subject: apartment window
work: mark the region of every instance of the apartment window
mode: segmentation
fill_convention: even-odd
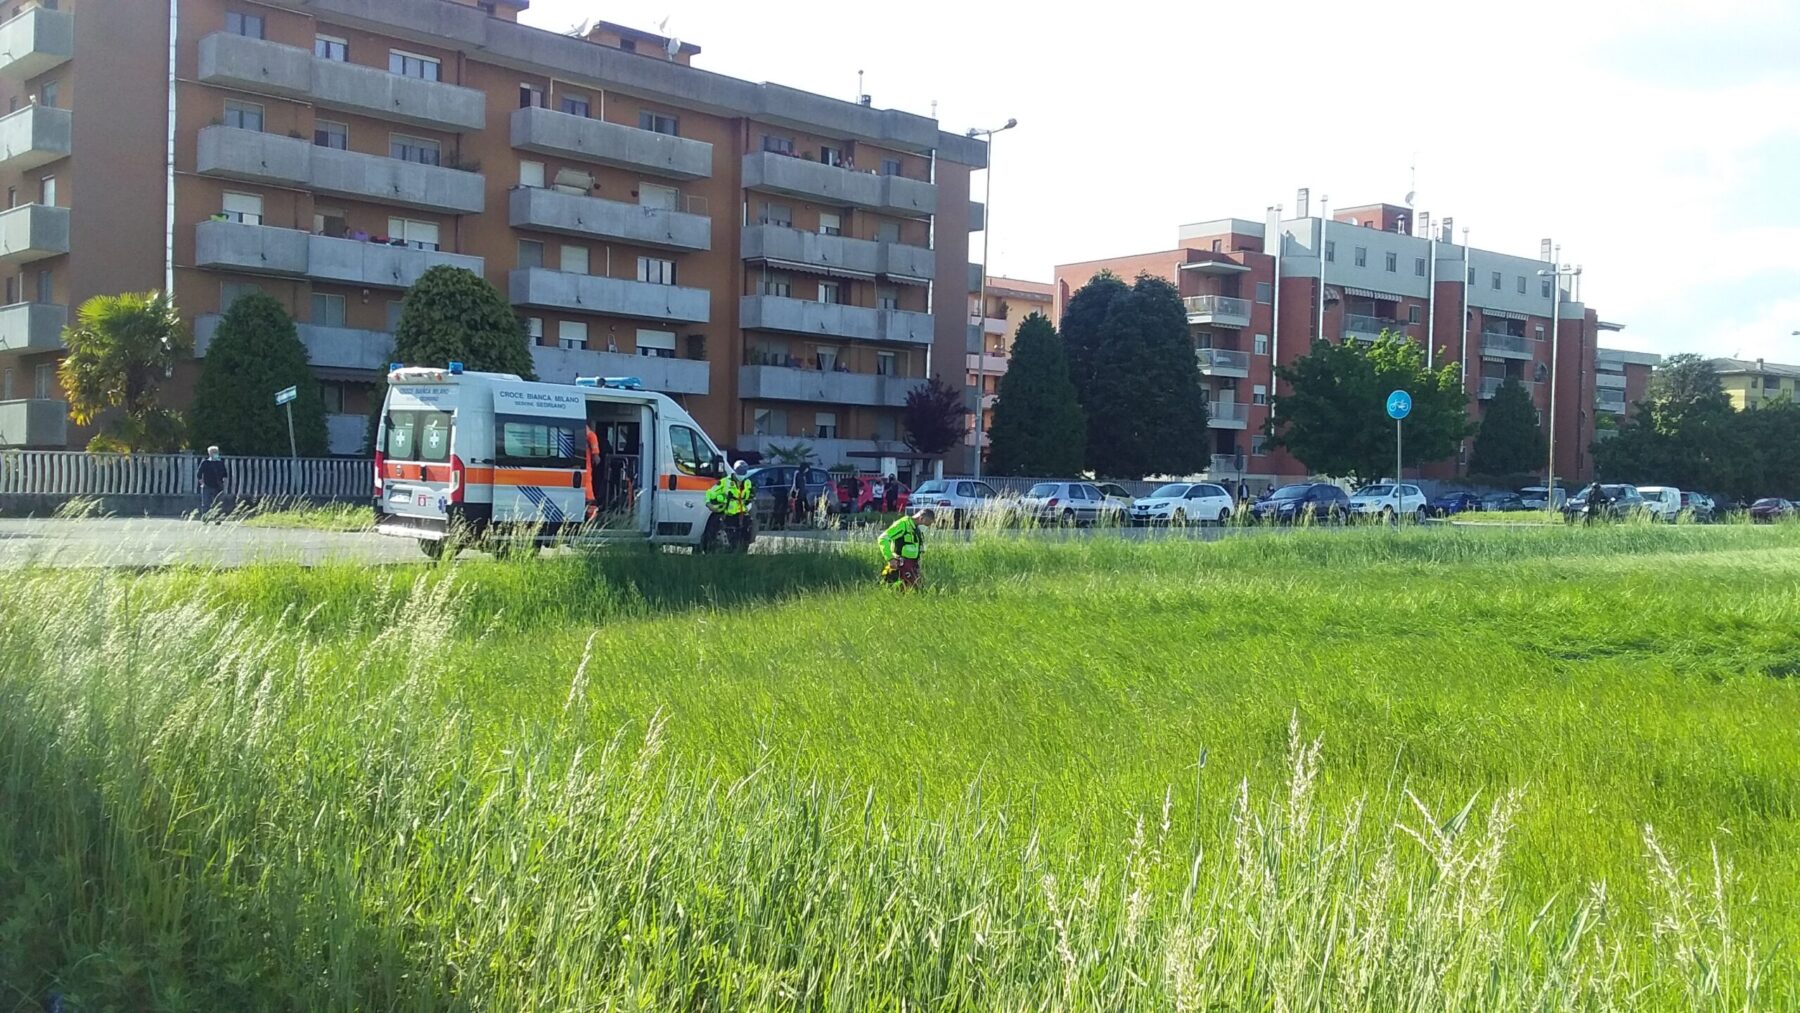
[[[1397,273],[1397,253],[1389,252],[1385,254],[1385,270],[1389,273]]]
[[[1527,293],[1527,280],[1525,276],[1518,276],[1517,281],[1517,293],[1522,295]]]
[[[881,174],[885,176],[898,176],[902,175],[902,164],[899,159],[889,158],[883,158],[881,165]]]
[[[11,366],[0,371],[0,401],[14,400],[14,370]]]
[[[899,309],[897,291],[890,288],[885,288],[877,290],[877,309],[894,310]]]
[[[261,293],[261,287],[255,283],[243,282],[222,282],[220,286],[220,304],[221,311],[229,311],[238,300],[248,295]]]
[[[818,302],[824,304],[841,304],[843,301],[841,284],[837,282],[822,282],[818,286]]]
[[[1211,252],[1223,252],[1223,244],[1221,239],[1212,239],[1210,246]]]
[[[587,348],[588,332],[588,323],[581,321],[573,321],[565,320],[558,323],[558,347],[568,350],[578,350]]]
[[[529,345],[541,345],[544,334],[544,319],[540,317],[527,317],[524,322]]]
[[[1536,325],[1534,336],[1535,340],[1542,341],[1545,337],[1545,327],[1542,325]]]
[[[1493,290],[1497,291],[1502,288],[1502,272],[1494,271],[1491,275],[1491,286]]]
[[[1417,324],[1421,322],[1422,318],[1422,308],[1417,305],[1408,306],[1408,324]]]
[[[1325,260],[1328,262],[1335,262],[1335,241],[1326,240],[1325,245]]]
[[[346,299],[342,294],[314,293],[311,297],[311,322],[316,325],[334,327],[344,327],[346,319]]]
[[[398,50],[390,50],[389,72],[393,74],[430,81],[440,81],[440,61],[435,58],[413,54]]]
[[[787,419],[785,410],[777,409],[758,408],[753,410],[753,431],[755,435],[774,436],[787,436]]]
[[[4,302],[0,304],[11,306],[19,302],[18,295],[20,280],[17,276],[8,275],[4,280]]]
[[[791,208],[787,205],[763,201],[758,223],[783,227],[791,227]]]
[[[824,164],[835,167],[842,167],[845,159],[844,150],[835,146],[821,145],[819,161]]]
[[[621,39],[618,44],[619,50],[627,52],[636,52],[636,44],[635,40],[629,39]]]
[[[1425,277],[1427,273],[1427,264],[1425,258],[1415,258],[1415,275],[1421,277]]]
[[[398,218],[389,218],[389,237],[402,240],[409,247],[420,250],[433,251],[439,250],[439,227],[437,223]]]
[[[55,303],[54,292],[54,276],[52,270],[48,268],[38,269],[36,277],[36,301],[40,303]],[[6,301],[10,304],[14,300],[10,298]]]
[[[344,408],[346,401],[347,384],[332,382],[326,382],[319,385],[325,413],[329,415],[345,414]]]
[[[887,243],[899,243],[901,239],[901,233],[899,224],[894,222],[881,222],[877,224],[876,237],[877,241]]]
[[[837,437],[838,431],[838,424],[836,412],[818,412],[815,416],[815,438],[824,439],[832,439]]]
[[[1260,457],[1267,455],[1267,445],[1268,437],[1260,434],[1256,434],[1251,436],[1250,447],[1250,455]]]
[[[841,217],[838,213],[821,212],[819,218],[818,234],[829,236],[838,236],[842,235]]]
[[[347,43],[345,39],[324,35],[315,35],[314,55],[318,58],[336,62],[347,62]]]
[[[648,284],[676,285],[676,266],[674,260],[644,256],[639,256],[637,263],[637,280]]]
[[[670,211],[680,211],[681,195],[677,188],[644,182],[640,182],[638,189],[638,199],[640,206],[655,208]]]
[[[1542,298],[1552,298],[1552,282],[1548,277],[1541,281],[1540,289]]]
[[[588,275],[590,266],[589,253],[587,247],[570,244],[563,244],[560,249],[560,270],[565,273]]]
[[[441,146],[438,141],[401,134],[391,134],[390,139],[390,157],[403,161],[432,166],[441,165]]]
[[[1252,403],[1255,405],[1266,405],[1268,402],[1268,398],[1266,385],[1258,384],[1253,387]]]
[[[792,155],[794,151],[794,143],[792,138],[783,136],[764,134],[762,138],[763,151],[787,155]]]
[[[521,83],[519,87],[519,108],[542,108],[546,105],[543,87],[529,83]]]
[[[519,184],[526,187],[541,188],[545,187],[545,163],[534,161],[521,161],[519,168]]]
[[[1255,286],[1255,301],[1260,304],[1271,304],[1272,300],[1272,284],[1268,282],[1257,282]]]
[[[326,120],[316,120],[313,143],[317,146],[347,151],[348,126],[344,123]]]
[[[37,104],[49,107],[56,107],[59,94],[59,86],[57,81],[46,81],[40,85]]]
[[[7,209],[18,207],[17,190],[17,186],[9,186],[7,189]]]
[[[1468,269],[1467,282],[1468,285],[1473,286],[1476,282],[1476,271],[1472,267]]]
[[[264,124],[264,110],[262,105],[228,99],[224,104],[224,122],[226,126],[261,132]]]
[[[764,278],[761,284],[761,293],[766,296],[773,296],[786,298],[791,297],[791,279],[785,276],[778,275]]]
[[[222,212],[227,220],[245,224],[260,225],[263,219],[263,199],[260,195],[228,191],[222,195]]]
[[[519,240],[517,247],[517,266],[521,269],[540,268],[544,266],[544,245],[541,241],[533,240]]]
[[[586,95],[576,94],[565,94],[560,97],[559,107],[561,112],[584,118],[589,117],[589,100]]]
[[[344,238],[348,231],[347,222],[342,211],[322,208],[315,211],[314,218],[314,233],[321,235],[334,238]]]
[[[899,376],[897,353],[888,351],[877,352],[876,374],[883,376]]]
[[[256,39],[264,39],[265,24],[263,15],[228,11],[226,15],[225,29],[228,33]]]
[[[1366,267],[1367,261],[1367,247],[1357,246],[1354,251],[1354,262],[1356,267]]]
[[[55,365],[47,363],[36,365],[34,376],[34,397],[41,400],[53,398],[55,393]]]
[[[671,331],[640,329],[636,333],[637,352],[640,356],[670,359],[675,358],[676,334]]]
[[[1254,354],[1261,355],[1268,355],[1269,337],[1267,334],[1255,334],[1253,348]]]
[[[645,130],[668,135],[678,135],[678,121],[676,117],[645,110],[640,112],[639,121],[639,128]]]

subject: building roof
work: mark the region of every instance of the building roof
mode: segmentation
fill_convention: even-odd
[[[1048,301],[1053,298],[1053,286],[1049,283],[1009,278],[1002,276],[987,276],[987,290],[990,295],[999,295],[1027,300]]]
[[[1717,372],[1723,375],[1750,373],[1788,377],[1800,377],[1800,365],[1767,362],[1761,359],[1750,360],[1722,357],[1708,360]]]
[[[1601,347],[1596,349],[1596,361],[1605,363],[1630,364],[1655,367],[1661,363],[1661,356],[1655,353]]]
[[[643,42],[652,42],[661,51],[673,38],[607,21],[598,21],[593,24],[588,34],[589,39],[596,33],[610,33],[626,39]],[[680,42],[678,52],[689,56],[701,53],[701,48],[693,43]]]

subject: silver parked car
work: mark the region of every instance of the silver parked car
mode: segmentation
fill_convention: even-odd
[[[970,479],[944,479],[924,482],[912,491],[909,506],[930,510],[935,520],[961,527],[979,519],[992,518],[1004,521],[1010,513],[1010,502],[1002,497],[986,482]]]
[[[1020,501],[1021,514],[1044,524],[1082,525],[1095,523],[1101,516],[1105,498],[1094,484],[1085,482],[1041,482],[1031,487]]]

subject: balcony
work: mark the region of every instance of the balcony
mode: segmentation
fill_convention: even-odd
[[[537,107],[520,108],[511,114],[510,139],[512,147],[537,153],[566,157],[649,173],[659,177],[686,180],[709,178],[713,175],[713,148],[709,143]]]
[[[967,281],[969,294],[975,295],[979,293],[983,282],[983,274],[982,265],[970,262],[967,266],[968,276]]]
[[[935,184],[902,177],[863,172],[772,152],[753,152],[742,159],[743,186],[747,189],[772,192],[828,204],[855,206],[883,213],[908,216],[927,216],[936,213],[937,193]]]
[[[1624,390],[1627,386],[1627,379],[1623,374],[1598,371],[1595,375],[1596,387],[1601,388],[1619,390]]]
[[[1242,430],[1247,429],[1248,411],[1249,404],[1223,400],[1216,400],[1208,402],[1208,428]]]
[[[1253,304],[1248,300],[1220,295],[1198,295],[1184,298],[1189,323],[1232,328],[1249,327]]]
[[[708,322],[710,318],[710,290],[562,272],[539,268],[513,270],[508,277],[509,298],[513,305],[607,315],[665,322]]]
[[[67,307],[59,304],[29,302],[0,307],[0,353],[27,353],[59,350],[63,348],[62,332],[67,323],[68,315]]]
[[[67,441],[67,417],[68,407],[66,401],[46,399],[0,401],[0,447],[21,448],[65,449]]]
[[[983,371],[989,375],[1004,375],[1008,369],[1009,357],[1004,354],[986,354],[970,353],[966,355],[966,370],[972,374]]]
[[[609,352],[536,345],[531,348],[535,371],[544,382],[566,383],[583,376],[627,376],[639,378],[647,389],[669,394],[706,395],[710,388],[710,369],[707,361],[647,356],[620,352]]]
[[[1505,377],[1482,377],[1478,396],[1482,400],[1490,400],[1494,398],[1506,379]]]
[[[313,144],[304,139],[278,134],[219,125],[201,128],[197,141],[196,171],[203,175],[301,188],[308,187],[311,178],[310,165]]]
[[[447,83],[391,74],[385,69],[316,58],[309,50],[227,33],[216,33],[201,39],[199,50],[199,79],[204,83],[267,95],[309,99],[320,107],[356,113],[394,122],[452,132],[473,132],[485,126],[485,93]]]
[[[309,234],[298,230],[229,221],[209,220],[196,226],[196,265],[201,267],[285,276],[304,276],[307,272]]]
[[[1003,336],[1008,333],[1008,320],[1003,317],[971,317],[971,325],[979,325],[982,333],[988,335]]]
[[[479,257],[310,234],[299,230],[227,221],[211,220],[199,223],[196,230],[196,266],[256,274],[304,277],[376,288],[410,288],[427,269],[436,266],[460,267],[481,275],[485,262]]]
[[[314,367],[384,373],[392,359],[393,337],[387,332],[305,323],[298,323],[296,327],[298,335],[308,354],[309,364]],[[206,355],[222,318],[220,314],[202,314],[194,319],[195,357],[202,358]]]
[[[1385,331],[1401,333],[1403,326],[1397,319],[1358,314],[1345,314],[1343,337],[1347,340],[1374,341]]]
[[[1529,361],[1534,358],[1532,340],[1522,335],[1482,331],[1481,336],[1481,350],[1484,355]]]
[[[201,129],[197,146],[196,170],[204,175],[312,189],[321,193],[455,214],[478,213],[485,209],[485,179],[480,174],[377,155],[316,146],[303,139],[238,128],[215,125]]]
[[[1226,475],[1234,475],[1243,473],[1247,462],[1241,455],[1231,454],[1212,454],[1209,460],[1208,476],[1216,478]]]
[[[712,223],[710,217],[540,188],[522,187],[512,190],[508,200],[509,224],[516,228],[526,228],[567,235],[616,239],[638,244],[683,250],[711,250]]]
[[[823,235],[798,229],[772,225],[751,225],[744,229],[740,246],[741,258],[748,261],[767,262],[817,273],[855,278],[874,278],[880,271],[882,263],[881,243],[840,236]]]
[[[22,80],[36,77],[72,59],[74,31],[73,14],[33,6],[0,26],[0,75],[13,80]]]
[[[1596,410],[1620,414],[1624,413],[1627,407],[1625,395],[1622,391],[1618,391],[1603,389],[1596,389]]]
[[[69,210],[64,208],[29,203],[0,213],[0,265],[15,266],[69,253]]]
[[[969,205],[969,232],[976,232],[984,231],[986,222],[986,205],[982,202],[970,200]]]
[[[1200,370],[1205,375],[1247,378],[1249,374],[1249,354],[1235,349],[1202,348],[1195,351]]]
[[[756,434],[743,436],[739,441],[739,449],[765,455],[770,454],[775,446],[790,447],[796,444],[802,444],[811,450],[818,466],[829,469],[841,464],[850,464],[861,470],[871,469],[876,463],[875,454],[902,455],[911,453],[899,439],[887,440],[828,438],[817,438],[805,435],[781,436]],[[863,455],[853,459],[852,453]]]
[[[69,110],[37,105],[31,105],[0,118],[0,171],[28,171],[69,156],[71,152],[71,114]]]
[[[368,419],[367,414],[328,414],[325,418],[327,437],[327,453],[336,456],[362,456],[367,435]]]
[[[874,341],[929,345],[933,339],[933,317],[927,313],[869,308],[773,296],[745,296],[740,299],[740,325],[743,330],[761,330]]]
[[[923,379],[762,365],[746,365],[739,368],[739,398],[903,408],[910,392],[926,383]]]

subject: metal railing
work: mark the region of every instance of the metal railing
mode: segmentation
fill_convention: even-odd
[[[1210,348],[1200,348],[1196,352],[1199,365],[1202,370],[1221,368],[1234,369],[1247,372],[1249,365],[1249,357],[1247,353],[1237,350]]]
[[[1481,335],[1482,351],[1509,352],[1524,355],[1532,354],[1531,339],[1521,335],[1483,331]]]
[[[1600,410],[1621,413],[1626,410],[1626,398],[1622,392],[1599,389],[1596,394],[1596,408]]]
[[[1215,400],[1208,403],[1208,416],[1210,420],[1240,422],[1247,420],[1248,403],[1220,400]]]
[[[1396,319],[1360,314],[1345,314],[1344,331],[1346,335],[1365,336],[1369,338],[1377,337],[1384,331],[1400,332],[1403,325]]]
[[[1189,315],[1209,315],[1233,317],[1246,319],[1251,315],[1252,305],[1249,300],[1221,295],[1200,295],[1185,297],[1183,301]]]
[[[4,451],[0,453],[0,495],[63,497],[175,497],[195,494],[200,456],[181,454],[97,454],[63,451]],[[372,487],[372,462],[356,458],[311,458],[227,457],[227,492],[235,497],[305,497],[319,499],[359,499],[369,497]]]

